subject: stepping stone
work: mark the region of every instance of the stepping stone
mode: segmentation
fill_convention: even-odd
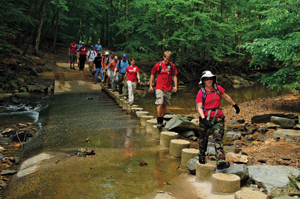
[[[123,103],[122,110],[126,111],[128,107],[129,103],[128,101],[123,101]]]
[[[149,115],[149,112],[145,111],[136,111],[136,116],[139,118],[144,115]]]
[[[143,111],[143,108],[138,108],[140,107],[136,108],[131,108],[131,114],[133,117],[137,117],[136,112],[139,111]]]
[[[216,162],[214,161],[207,161],[206,164],[200,164],[198,161],[196,164],[196,182],[200,182],[209,181],[212,179],[212,175],[215,173],[216,169]]]
[[[224,173],[217,173],[212,175],[212,193],[217,194],[227,194],[237,192],[239,189],[240,191],[240,177],[236,175],[232,174]]]
[[[148,133],[152,133],[153,131],[153,126],[157,124],[157,120],[156,119],[154,120],[147,120],[146,123],[146,132]]]
[[[171,147],[170,146],[170,141],[173,139],[178,139],[178,133],[169,131],[163,131],[162,133],[161,131],[160,142],[160,146],[167,148]]]
[[[182,153],[182,150],[190,147],[190,142],[186,140],[180,139],[174,139],[170,141],[170,145],[169,154],[170,155],[175,158],[180,158]]]
[[[261,192],[252,190],[250,188],[244,187],[243,188],[235,193],[235,198],[237,199],[241,199],[245,198],[250,199],[266,199],[267,197],[267,195]]]
[[[141,126],[146,126],[147,120],[149,120],[155,117],[153,116],[149,116],[145,115],[140,117],[140,122]]]
[[[123,107],[123,103],[125,100],[124,99],[120,99],[119,102],[119,107],[122,108]]]
[[[160,136],[161,132],[166,131],[168,131],[168,128],[164,127],[163,127],[159,129],[158,130],[157,125],[153,125],[152,138],[154,140],[160,140]]]
[[[128,105],[127,107],[126,114],[130,114],[131,112],[131,108],[138,108],[138,105],[131,105],[133,106]]]
[[[181,160],[181,166],[185,168],[189,160],[191,160],[193,158],[198,156],[199,152],[199,150],[194,148],[184,148],[186,149],[182,149]]]

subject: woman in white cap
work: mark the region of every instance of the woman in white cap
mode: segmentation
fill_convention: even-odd
[[[199,124],[200,128],[199,135],[199,164],[205,164],[205,153],[207,148],[208,140],[209,135],[213,135],[216,152],[217,164],[217,169],[222,169],[230,167],[230,163],[225,161],[225,154],[223,149],[223,145],[222,141],[224,133],[224,119],[225,117],[220,107],[221,105],[221,97],[224,99],[236,109],[237,115],[240,111],[240,110],[237,104],[225,93],[225,89],[218,85],[216,85],[217,79],[216,75],[212,74],[211,71],[204,71],[200,80],[199,84],[203,84],[197,95],[196,99],[197,107],[199,115]]]

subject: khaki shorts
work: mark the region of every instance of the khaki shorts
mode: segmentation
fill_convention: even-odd
[[[77,57],[77,55],[72,53],[70,53],[70,61],[76,61]]]
[[[167,105],[171,105],[171,91],[165,91],[157,89],[156,91],[155,89],[156,99],[155,104],[158,105],[162,105],[160,104]]]

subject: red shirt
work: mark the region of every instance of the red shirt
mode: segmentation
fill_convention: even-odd
[[[216,92],[212,92],[212,93],[206,95],[206,98],[204,104],[204,109],[208,109],[219,108],[221,105],[221,98]],[[202,103],[203,99],[203,94],[201,89],[200,89],[197,95],[196,99],[196,103]],[[217,86],[219,91],[222,96],[225,92],[225,89],[218,85]],[[223,115],[223,114],[222,110],[218,110],[216,117],[219,117]],[[214,87],[210,90],[205,89],[206,93],[213,91],[215,91]],[[210,117],[213,118],[215,114],[215,111],[211,111],[211,113]],[[205,111],[204,115],[207,116],[209,111]],[[215,100],[214,98],[215,95]]]
[[[137,73],[139,70],[140,69],[136,66],[132,67],[131,65],[126,68],[126,72],[128,72],[128,74],[127,81],[136,82],[137,82]]]
[[[161,71],[159,75],[157,76],[156,85],[155,89],[158,89],[166,91],[171,91],[172,89],[172,74],[173,76],[178,74],[176,66],[172,62],[172,72],[171,70],[171,66],[169,65],[165,65],[164,62],[161,62]],[[159,63],[157,63],[153,68],[151,71],[151,74],[156,75],[159,70]]]
[[[70,53],[75,54],[77,53],[77,44],[72,42],[72,43],[69,44],[70,52]]]
[[[83,46],[79,48],[79,51],[80,55],[87,55],[87,47]]]
[[[112,71],[114,71],[118,62],[117,60],[117,62],[113,61],[109,63],[108,68],[111,67],[112,69]],[[116,71],[119,71],[119,69],[118,67]]]

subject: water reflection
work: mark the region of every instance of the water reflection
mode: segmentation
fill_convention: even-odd
[[[271,90],[267,90],[266,86],[260,85],[255,85],[251,87],[245,87],[236,89],[232,87],[225,88],[225,92],[230,95],[235,102],[239,104],[251,100],[255,100],[261,98],[266,98],[279,96],[289,94],[293,92],[291,89],[283,88],[280,92],[275,88]],[[193,87],[188,87],[184,89],[181,89],[177,92],[172,94],[172,106],[167,106],[167,111],[176,114],[182,114],[191,113],[195,112],[195,102],[196,96],[201,87],[195,86]],[[136,100],[140,107],[144,107],[144,110],[149,111],[151,115],[156,115],[156,105],[154,104],[155,100],[155,96],[154,93],[150,93],[144,98],[140,98]],[[222,105],[224,106],[228,104],[225,100],[222,99]]]

